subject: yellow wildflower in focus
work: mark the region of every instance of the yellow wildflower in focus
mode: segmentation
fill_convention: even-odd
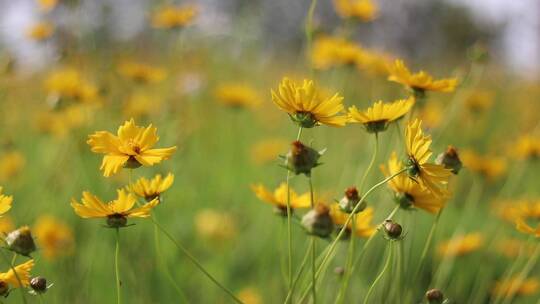
[[[28,38],[38,41],[42,41],[47,39],[51,37],[53,35],[54,31],[54,27],[51,23],[47,22],[40,22],[33,25],[27,30],[26,34]]]
[[[1,217],[0,218],[0,235],[7,235],[7,234],[15,229],[15,226],[12,219],[8,216],[6,215]]]
[[[456,237],[449,240],[441,243],[438,247],[438,252],[440,256],[450,256],[452,257],[463,256],[476,251],[482,247],[484,240],[483,236],[479,233],[472,233]]]
[[[354,106],[350,107],[348,113],[350,122],[363,124],[366,129],[369,133],[376,133],[385,131],[390,123],[401,118],[410,111],[415,102],[414,97],[410,96],[408,99],[398,100],[391,103],[384,103],[380,100],[364,111],[360,111]]]
[[[42,12],[48,12],[55,8],[57,5],[59,0],[37,0],[37,3]]]
[[[365,238],[369,238],[376,231],[376,227],[371,224],[373,218],[374,210],[372,207],[368,207],[361,212],[354,214],[355,228],[355,235],[359,237]],[[341,210],[338,204],[332,204],[330,210],[330,215],[334,224],[339,227],[343,227],[349,215]],[[346,229],[349,233],[352,228],[352,219],[348,224]]]
[[[151,166],[169,158],[176,150],[176,146],[168,148],[156,149],[150,149],[156,144],[159,139],[157,135],[157,129],[151,125],[145,128],[135,125],[133,118],[129,121],[126,121],[118,130],[116,136],[106,131],[99,131],[89,136],[87,143],[91,146],[92,152],[105,154],[100,168],[103,172],[104,176],[108,177],[118,172],[122,167],[133,168],[137,168],[141,166]]]
[[[57,257],[69,255],[73,252],[74,246],[73,230],[66,224],[51,216],[43,215],[38,218],[34,226],[33,230],[42,253],[45,258],[50,260]]]
[[[55,96],[61,99],[68,99],[82,102],[86,102],[96,99],[98,91],[96,87],[82,78],[81,74],[76,70],[72,68],[66,68],[50,73],[45,82],[45,88],[50,96]]]
[[[271,91],[273,101],[279,108],[288,113],[293,121],[302,127],[309,128],[322,124],[337,127],[344,126],[347,121],[346,115],[338,115],[345,109],[342,103],[343,98],[337,93],[330,97],[324,97],[311,80],[304,80],[301,85],[285,77],[280,84],[277,92]]]
[[[181,28],[191,24],[197,15],[198,11],[197,7],[195,5],[175,6],[171,5],[167,5],[160,8],[153,14],[152,19],[152,27],[160,29],[170,29]]]
[[[128,97],[124,104],[123,111],[124,116],[127,117],[139,118],[146,117],[150,116],[151,114],[158,113],[160,109],[160,99],[151,97],[145,94],[136,93]]]
[[[389,67],[390,76],[389,76],[388,80],[399,83],[413,90],[418,96],[422,96],[426,91],[447,92],[453,92],[457,84],[457,78],[451,78],[436,80],[424,70],[417,73],[411,73],[402,60],[395,60],[394,65]]]
[[[11,209],[12,201],[13,203],[13,198],[12,196],[8,196],[4,194],[2,194],[3,189],[0,185],[0,215],[2,215],[4,214]]]
[[[287,211],[287,187],[286,183],[281,183],[278,188],[271,192],[265,187],[261,184],[252,185],[251,188],[252,190],[259,199],[264,202],[269,203],[275,207],[275,212],[282,215],[286,215]],[[291,209],[302,208],[310,208],[310,194],[306,193],[299,196],[291,187],[290,192],[290,203]]]
[[[540,281],[535,278],[520,278],[519,275],[502,281],[497,281],[491,293],[497,296],[504,297],[509,295],[526,296],[532,295],[537,293],[540,288]]]
[[[423,122],[425,128],[430,129],[434,129],[439,127],[444,120],[444,109],[439,102],[428,102],[421,108],[418,114],[418,118]]]
[[[408,159],[407,166],[410,167],[407,171],[410,177],[419,182],[420,185],[425,187],[435,195],[435,196],[440,197],[447,195],[447,191],[445,188],[449,178],[452,174],[450,170],[441,165],[433,164],[428,162],[432,154],[430,147],[432,141],[430,136],[424,134],[421,128],[421,122],[416,118],[413,122],[408,124],[405,131],[406,149]]]
[[[20,152],[16,151],[11,151],[6,153],[0,157],[0,182],[4,182],[9,180],[13,178],[20,173],[25,165],[26,161],[24,157]]]
[[[229,240],[237,235],[237,229],[236,224],[232,216],[226,212],[209,209],[206,209],[199,212],[195,215],[195,222],[196,230],[200,236],[210,239],[219,240]]]
[[[118,72],[123,76],[128,79],[132,80],[138,83],[148,84],[160,82],[166,78],[166,73],[164,69],[141,63],[133,62],[122,62],[118,67]]]
[[[238,299],[244,303],[245,304],[261,304],[264,302],[263,301],[262,297],[257,289],[252,287],[246,287],[239,291],[237,295]]]
[[[540,159],[540,137],[527,134],[528,135],[523,135],[518,138],[516,142],[512,146],[512,154],[517,158],[523,160],[533,160]]]
[[[6,283],[10,288],[17,288],[21,287],[18,281],[20,281],[23,288],[29,286],[30,280],[30,272],[34,265],[34,260],[30,260],[14,267],[14,272],[12,268],[6,272],[0,274],[0,282]]]
[[[326,69],[346,65],[351,65],[355,66],[361,64],[363,53],[361,47],[343,38],[326,36],[321,36],[314,41],[313,48],[311,54],[311,62],[316,69]]]
[[[398,175],[388,182],[389,186],[395,193],[395,200],[402,208],[407,209],[412,207],[421,209],[434,214],[439,212],[441,208],[443,208],[448,198],[447,194],[441,197],[437,196],[432,192],[418,183],[403,175]],[[402,170],[404,167],[403,163],[398,158],[396,152],[393,152],[388,163],[388,168],[381,164],[381,169],[386,177],[393,175]]]
[[[161,174],[157,174],[153,179],[149,180],[144,177],[139,178],[135,183],[129,186],[134,193],[138,196],[145,199],[147,201],[151,201],[156,198],[157,198],[161,201],[160,195],[171,187],[174,181],[174,174],[169,173],[164,179]]]
[[[267,163],[276,160],[281,153],[288,148],[290,143],[287,140],[279,138],[273,138],[271,139],[267,139],[256,143],[252,146],[250,151],[251,159],[254,163],[261,164]]]
[[[377,17],[379,8],[372,0],[333,0],[334,6],[337,14],[342,18],[354,18],[366,22],[374,20]]]
[[[248,85],[239,83],[227,83],[219,85],[215,90],[214,93],[217,99],[221,104],[235,108],[252,107],[259,105],[261,102],[261,98],[256,90],[252,87]]]
[[[474,172],[478,173],[487,179],[492,181],[501,176],[506,172],[507,166],[507,162],[504,158],[495,156],[485,155],[480,155],[475,152],[471,150],[464,150],[460,155],[465,167],[470,170]]]
[[[472,93],[465,101],[465,106],[469,111],[477,113],[485,111],[489,109],[493,104],[494,96],[493,92],[484,90],[477,90]]]

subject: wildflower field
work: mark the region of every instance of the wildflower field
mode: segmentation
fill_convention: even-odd
[[[89,31],[67,26],[64,17],[84,18],[86,1],[31,0],[38,17],[20,38],[52,52],[43,66],[28,69],[28,64],[0,45],[0,229],[3,237],[0,252],[0,303],[497,303],[540,303],[540,163],[540,87],[537,78],[517,76],[492,57],[493,49],[479,37],[460,50],[411,57],[392,49],[370,46],[362,40],[364,33],[377,31],[377,20],[386,16],[376,0],[305,0],[289,4],[302,10],[295,26],[287,29],[295,39],[266,42],[264,35],[246,38],[244,31],[264,8],[243,4],[227,34],[206,35],[200,26],[210,8],[196,2],[148,1],[144,10],[144,28],[132,39],[114,40],[105,26]]]

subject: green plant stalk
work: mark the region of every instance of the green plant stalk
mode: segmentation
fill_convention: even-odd
[[[361,193],[367,177],[372,169],[377,157],[378,151],[378,144],[379,142],[377,133],[375,133],[375,144],[373,153],[369,164],[363,175],[358,188],[359,192]]]
[[[506,304],[511,303],[516,293],[518,287],[523,281],[535,266],[537,261],[540,256],[540,244],[538,244],[533,254],[529,259],[523,269],[518,276],[518,283],[512,285],[508,293],[505,297],[503,303],[504,304]]]
[[[119,264],[119,259],[120,243],[119,228],[116,228],[116,238],[115,259],[115,276],[116,280],[117,298],[117,304],[121,303],[120,275]]]
[[[393,253],[392,247],[392,243],[390,243],[388,247],[388,253],[386,261],[381,271],[371,285],[368,290],[363,302],[365,304],[369,303],[369,299],[374,289],[377,284],[381,279],[390,265],[392,260],[392,251]]]
[[[16,279],[20,287],[19,288],[22,300],[23,303],[26,304],[27,302],[25,294],[24,286],[16,270],[15,269],[14,263],[9,261],[5,254],[1,249],[0,251],[3,259],[9,266],[10,264],[10,269],[14,272]]]
[[[316,293],[317,295],[316,286],[316,237],[314,234],[311,238],[310,246],[311,256],[312,279],[312,298],[313,304],[316,304]],[[313,187],[312,176],[311,173],[308,177],[310,194],[310,205],[313,210],[314,207],[314,192]]]
[[[293,281],[293,287],[296,286],[297,283],[306,264],[308,259],[310,256],[310,252],[311,251],[307,250],[305,255],[300,265],[296,275]],[[292,295],[292,292],[290,292],[294,289],[290,289],[288,292],[284,301],[284,303],[288,303],[291,299]]]

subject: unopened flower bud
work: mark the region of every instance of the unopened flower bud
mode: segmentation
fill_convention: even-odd
[[[30,280],[30,287],[37,293],[45,293],[47,289],[47,282],[45,278],[43,277],[35,277]]]
[[[7,295],[9,291],[9,287],[8,283],[7,283],[4,281],[0,281],[0,296],[5,296]]]
[[[432,289],[427,291],[425,296],[429,304],[442,304],[444,301],[444,296],[442,292],[438,289]]]
[[[383,225],[385,231],[387,235],[390,239],[397,239],[401,236],[402,232],[402,226],[396,223],[391,220],[386,220]]]
[[[302,173],[309,176],[313,168],[319,165],[318,160],[322,154],[314,149],[305,145],[299,141],[294,141],[291,145],[291,149],[288,153],[286,157],[286,164],[288,169],[292,171],[297,175]]]
[[[106,221],[108,226],[112,228],[120,228],[126,226],[127,222],[127,218],[124,215],[116,213],[108,216]]]
[[[322,204],[318,204],[311,210],[304,215],[302,219],[302,226],[306,229],[308,233],[324,238],[329,236],[332,232],[334,228],[332,220],[330,216],[329,209],[326,205]]]
[[[5,241],[8,249],[17,253],[24,256],[28,256],[37,249],[36,248],[29,226],[24,226],[20,228],[11,232],[6,236]]]
[[[344,197],[339,201],[339,206],[342,211],[348,213],[352,213],[354,209],[358,204],[360,201],[360,199],[358,191],[355,187],[351,187],[347,189],[346,189]],[[359,207],[357,208],[356,209],[356,213],[363,211],[366,208],[367,204],[364,199]]]
[[[435,162],[440,165],[444,165],[443,166],[448,169],[451,169],[452,173],[453,173],[457,175],[460,170],[462,167],[462,163],[459,157],[459,156],[458,152],[456,148],[452,146],[449,146],[445,152],[438,155]]]

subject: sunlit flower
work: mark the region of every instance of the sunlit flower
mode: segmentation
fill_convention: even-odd
[[[14,267],[14,272],[12,268],[5,272],[0,274],[0,282],[7,284],[9,288],[17,288],[21,287],[19,283],[19,280],[23,287],[29,286],[30,280],[30,272],[34,265],[34,260],[30,260]]]
[[[275,161],[282,152],[288,148],[289,144],[287,140],[279,138],[271,138],[255,143],[251,148],[250,153],[252,161],[258,164],[262,164],[270,162]]]
[[[20,152],[16,151],[11,151],[4,154],[0,157],[0,182],[4,182],[15,177],[15,176],[21,172],[25,165],[26,161],[24,157]]]
[[[159,139],[157,135],[157,129],[151,125],[145,128],[135,125],[133,118],[129,121],[126,121],[118,130],[116,136],[109,132],[105,131],[99,131],[89,136],[89,140],[87,142],[91,147],[92,152],[105,154],[102,162],[101,169],[106,177],[113,175],[122,167],[135,168],[142,166],[151,166],[169,158],[176,150],[176,146],[168,148],[156,149],[150,149],[156,144]]]
[[[161,200],[160,195],[168,189],[170,188],[174,181],[174,174],[169,173],[164,179],[161,174],[157,174],[153,179],[149,180],[144,177],[142,177],[130,186],[132,191],[138,196],[145,199],[147,201],[151,201],[156,198]]]
[[[205,209],[195,214],[195,224],[197,233],[203,237],[211,239],[220,240],[229,240],[237,235],[238,231],[234,219],[231,215],[226,212],[209,209]]]
[[[370,237],[376,231],[376,227],[371,224],[373,218],[374,210],[372,207],[368,207],[361,212],[354,214],[355,228],[355,235],[359,237],[366,238]],[[335,225],[342,228],[350,214],[343,212],[340,208],[338,204],[332,204],[330,210],[330,215]],[[350,232],[352,228],[352,219],[348,224],[346,229]]]
[[[395,60],[394,65],[389,68],[390,74],[388,80],[399,83],[413,90],[417,95],[422,96],[426,91],[447,92],[453,92],[457,84],[457,78],[451,78],[436,80],[424,70],[417,73],[411,73],[402,60]]]
[[[154,28],[165,29],[170,29],[181,28],[191,24],[197,15],[199,9],[194,5],[189,5],[179,6],[167,5],[160,8],[152,14],[152,25]]]
[[[27,37],[34,40],[39,41],[45,40],[49,38],[53,35],[54,31],[54,27],[51,23],[43,21],[35,24],[30,27],[27,31]]]
[[[73,230],[66,224],[51,216],[43,215],[38,218],[33,229],[36,239],[42,254],[47,259],[53,259],[57,257],[69,255],[73,252],[74,244]]]
[[[466,169],[478,173],[487,179],[492,181],[501,176],[506,172],[507,166],[507,162],[504,158],[496,156],[486,155],[480,155],[475,152],[471,150],[463,150],[460,155]]]
[[[438,213],[442,207],[443,208],[448,198],[447,193],[443,196],[437,196],[427,188],[412,180],[408,177],[403,175],[399,175],[391,179],[388,183],[390,187],[395,193],[395,200],[402,208],[407,209],[412,207],[422,209],[431,213]],[[386,177],[396,174],[404,168],[403,163],[398,159],[397,155],[394,151],[389,160],[387,169],[384,165],[381,165],[381,169]]]
[[[262,304],[263,302],[262,296],[261,296],[259,291],[256,288],[252,287],[246,287],[239,291],[237,295],[238,299],[242,301],[243,303],[248,304]]]
[[[540,288],[540,281],[536,278],[533,277],[529,278],[520,278],[519,275],[511,278],[496,282],[496,283],[492,291],[492,294],[503,297],[511,294],[519,296],[527,296],[532,295],[537,293]]]
[[[360,64],[363,59],[363,52],[360,46],[343,38],[327,36],[321,36],[314,41],[313,48],[311,54],[311,62],[316,69],[326,69],[346,65],[350,65],[355,66]]]
[[[118,71],[121,75],[138,83],[150,84],[151,83],[157,83],[165,79],[166,73],[164,69],[146,64],[137,62],[122,62],[118,67]]]
[[[432,154],[430,147],[432,141],[430,136],[424,134],[421,128],[421,122],[417,118],[413,122],[408,124],[405,132],[406,148],[408,159],[407,166],[409,166],[408,172],[409,176],[433,193],[436,197],[441,197],[447,194],[447,190],[445,188],[449,178],[452,174],[450,170],[441,165],[433,164],[428,162]]]
[[[364,111],[360,111],[354,106],[350,107],[348,113],[350,122],[363,124],[366,129],[369,133],[377,133],[386,130],[389,124],[390,123],[403,117],[407,113],[408,113],[414,104],[414,97],[409,97],[408,99],[398,100],[391,103],[384,103],[380,100]]]
[[[278,188],[271,192],[265,187],[261,184],[252,185],[251,188],[257,197],[262,201],[268,203],[272,205],[276,208],[276,212],[280,214],[286,214],[287,210],[287,186],[285,183],[281,183]],[[290,203],[291,209],[302,208],[310,208],[310,194],[306,193],[299,196],[291,187],[290,192]]]
[[[4,214],[11,209],[12,201],[13,203],[13,198],[12,196],[8,196],[2,193],[3,188],[0,185],[0,215],[2,215]]]
[[[344,126],[347,121],[346,115],[339,115],[344,109],[342,102],[344,98],[337,93],[330,97],[324,97],[311,80],[304,80],[302,84],[297,83],[285,77],[280,84],[277,93],[272,89],[272,100],[278,107],[289,114],[292,120],[301,126],[306,128],[310,128],[322,124],[333,126]]]
[[[512,146],[511,152],[516,158],[524,160],[533,160],[540,159],[540,137],[529,134],[527,134],[519,137],[515,143]]]
[[[337,13],[341,18],[355,18],[365,22],[373,20],[377,17],[379,8],[372,0],[334,0],[334,6]]]
[[[73,199],[72,200],[71,204],[76,214],[83,218],[106,218],[108,226],[116,228],[126,226],[128,218],[135,218],[133,217],[145,218],[150,216],[151,209],[155,207],[159,204],[159,199],[155,199],[137,208],[133,208],[136,202],[136,197],[132,194],[127,192],[123,189],[119,189],[117,192],[117,199],[104,204],[98,197],[86,191],[84,192],[81,200],[82,204]]]
[[[444,256],[463,256],[476,251],[482,247],[484,240],[483,236],[479,233],[472,233],[464,235],[455,237],[447,241],[441,243],[438,247],[438,251],[439,255]]]
[[[238,83],[225,83],[219,85],[215,90],[214,94],[218,101],[219,102],[224,105],[236,108],[251,107],[255,106],[261,103],[261,98],[256,90],[252,87],[246,84]]]
[[[45,88],[50,96],[55,96],[60,99],[67,99],[75,101],[87,102],[96,99],[98,91],[96,87],[92,84],[83,79],[79,72],[72,68],[66,68],[50,73],[45,82]]]

